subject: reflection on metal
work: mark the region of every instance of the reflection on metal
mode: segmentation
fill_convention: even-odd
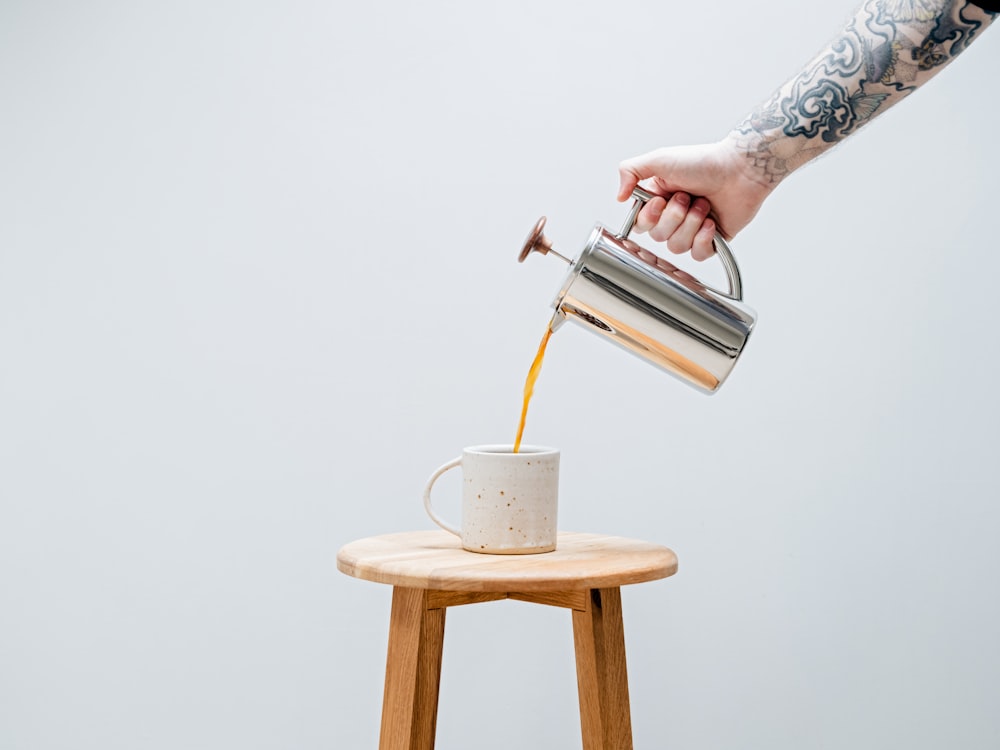
[[[756,322],[756,314],[742,302],[742,284],[736,261],[723,237],[716,235],[716,251],[726,270],[729,286],[728,293],[715,290],[628,239],[638,211],[652,195],[638,188],[633,193],[637,199],[622,230],[617,236],[601,225],[596,225],[579,257],[570,263],[569,271],[553,303],[557,316],[577,323],[703,391],[713,393],[721,386],[737,361]],[[544,216],[533,228],[518,258],[523,261],[532,252],[557,254],[543,232]]]

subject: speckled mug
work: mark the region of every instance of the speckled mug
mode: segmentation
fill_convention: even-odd
[[[552,448],[522,445],[518,453],[513,453],[513,445],[483,445],[464,448],[462,455],[441,466],[430,476],[423,495],[425,508],[432,520],[444,529],[460,537],[464,549],[479,553],[502,554],[526,554],[550,552],[556,549],[558,495],[559,451]],[[431,505],[431,490],[437,479],[447,471],[461,465],[463,480],[461,529],[438,517]]]

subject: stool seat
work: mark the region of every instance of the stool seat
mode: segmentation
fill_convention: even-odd
[[[445,591],[481,592],[551,592],[613,587],[662,579],[677,572],[677,557],[669,548],[649,542],[590,533],[559,532],[556,551],[529,555],[502,555],[477,553],[463,550],[459,538],[441,529],[390,534],[358,540],[345,545],[337,555],[337,568],[345,574],[368,581],[396,586]]]
[[[556,551],[524,555],[483,554],[464,550],[456,536],[439,529],[376,536],[347,543],[337,554],[337,568],[348,576],[393,586],[379,750],[434,750],[446,610],[451,607],[505,599],[512,599],[568,609],[572,615],[583,750],[632,750],[632,740],[620,586],[663,579],[677,572],[677,558],[669,548],[653,543],[599,534],[559,532]]]

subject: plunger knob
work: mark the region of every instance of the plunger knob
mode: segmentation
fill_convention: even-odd
[[[536,223],[526,239],[518,257],[518,261],[522,262],[533,252],[537,252],[544,255],[550,252],[564,261],[571,264],[571,261],[553,249],[551,241],[544,235],[543,231],[546,221],[546,217],[542,216]]]

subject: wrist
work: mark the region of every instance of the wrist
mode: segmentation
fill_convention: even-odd
[[[744,190],[748,191],[758,203],[763,202],[770,194],[791,172],[787,160],[774,152],[775,137],[749,128],[745,129],[741,126],[732,130],[720,143],[720,151],[729,162],[729,168],[739,174]]]

